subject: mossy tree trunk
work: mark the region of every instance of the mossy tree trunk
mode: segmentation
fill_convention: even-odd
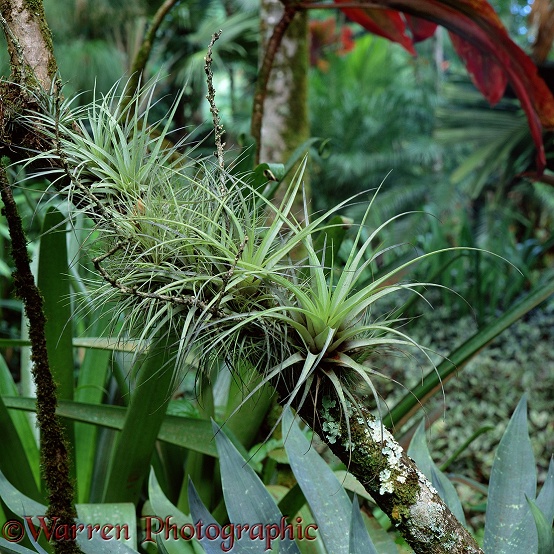
[[[308,32],[308,12],[297,10],[293,0],[262,0],[260,16],[261,39],[261,51],[260,70],[252,120],[252,132],[257,144],[256,163],[285,163],[296,148],[306,141],[310,135],[308,111],[308,65],[309,55]],[[304,191],[299,192],[292,211],[299,220],[303,220],[303,193],[309,200],[310,194],[308,173],[304,176]],[[277,191],[275,202],[280,202],[284,186]]]
[[[49,519],[55,535],[55,527],[72,529],[77,515],[74,505],[74,490],[71,478],[67,444],[62,426],[56,415],[57,400],[55,383],[49,364],[45,333],[45,320],[42,297],[31,272],[26,240],[22,225],[7,177],[5,165],[25,155],[26,149],[40,145],[40,138],[30,130],[18,126],[17,117],[29,109],[36,108],[33,94],[52,90],[57,68],[52,48],[52,43],[41,0],[0,0],[0,22],[7,40],[11,69],[11,82],[0,82],[0,154],[2,158],[0,169],[0,190],[4,207],[2,211],[7,220],[12,242],[12,254],[15,264],[14,281],[16,292],[23,302],[29,323],[29,335],[31,342],[32,371],[37,393],[37,419],[40,435],[41,469],[48,491],[48,507],[46,515]],[[74,538],[64,538],[53,543],[56,554],[75,554],[81,552]]]
[[[282,39],[274,59],[265,95],[260,146],[260,161],[283,163],[291,152],[309,137],[309,129],[307,99],[308,46],[307,12],[296,12]],[[278,0],[261,0],[261,24],[262,52],[265,52],[276,25],[281,19],[285,10],[284,4]]]

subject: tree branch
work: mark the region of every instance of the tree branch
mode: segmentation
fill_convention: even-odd
[[[428,480],[418,469],[387,429],[367,410],[363,408],[361,413],[355,410],[350,414],[341,414],[336,402],[330,401],[327,397],[315,407],[307,400],[298,411],[328,445],[335,455],[347,466],[349,471],[360,481],[417,554],[484,554],[471,535],[454,516]],[[347,417],[350,430],[348,434]]]
[[[30,261],[27,251],[27,243],[18,211],[8,182],[5,168],[1,166],[0,171],[0,192],[4,207],[2,211],[7,220],[12,244],[12,255],[16,268],[13,275],[14,284],[18,295],[22,300],[29,323],[29,336],[31,343],[32,374],[36,385],[37,403],[36,413],[40,432],[40,445],[41,468],[49,494],[49,504],[46,515],[52,523],[56,517],[56,523],[71,529],[77,516],[74,504],[74,491],[69,468],[68,450],[63,431],[55,412],[57,406],[56,387],[49,365],[45,334],[45,318],[43,308],[43,299],[35,283],[30,267]],[[60,554],[72,554],[81,552],[74,539],[68,537],[55,543],[55,553]]]
[[[160,7],[155,14],[148,30],[145,35],[140,48],[133,61],[131,68],[131,76],[127,82],[123,96],[129,100],[131,99],[138,89],[147,63],[150,57],[156,34],[166,16],[179,0],[166,0]]]

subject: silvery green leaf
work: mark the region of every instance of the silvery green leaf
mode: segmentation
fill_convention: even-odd
[[[525,497],[535,498],[537,477],[534,456],[529,437],[527,423],[527,404],[525,394],[517,406],[497,449],[492,467],[487,504],[483,550],[497,554],[519,554],[533,549],[533,542],[536,546],[536,534],[527,502]],[[535,536],[534,542],[531,536]]]
[[[291,467],[309,505],[318,527],[319,534],[323,541],[329,553],[338,554],[348,554],[349,542],[349,532],[351,525],[351,503],[344,489],[332,471],[307,440],[296,424],[290,410],[285,410],[283,414],[282,429],[285,448],[289,457]]]
[[[352,505],[352,515],[350,531],[350,541],[349,554],[379,554],[373,544],[363,521],[362,515],[360,511],[357,496],[358,495],[354,494]]]
[[[220,462],[222,486],[227,512],[231,523],[254,525],[258,524],[263,525],[265,540],[255,539],[252,543],[258,552],[266,552],[268,547],[273,547],[278,543],[271,539],[269,530],[271,526],[271,535],[276,532],[278,525],[279,535],[279,551],[283,554],[299,554],[298,548],[293,539],[289,538],[288,533],[280,532],[286,524],[285,520],[272,497],[252,468],[245,461],[236,448],[214,421],[213,425]]]
[[[554,539],[552,525],[552,520],[548,521],[547,520],[544,514],[533,500],[527,499],[535,524],[538,538],[537,542],[538,544],[538,554],[551,554],[554,550]]]

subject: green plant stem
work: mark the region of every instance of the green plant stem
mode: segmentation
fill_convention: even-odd
[[[371,413],[362,407],[361,413],[355,410],[348,414],[341,414],[339,409],[318,404],[314,413],[314,405],[306,401],[299,412],[306,422],[312,423],[313,428],[328,445],[335,455],[347,466],[349,471],[361,482],[380,508],[385,512],[416,554],[483,554],[472,536],[454,516],[429,482],[392,436]],[[329,426],[339,429],[338,435],[330,435]],[[346,422],[348,418],[350,438]]]
[[[177,4],[178,0],[166,0],[160,7],[155,14],[149,28],[144,37],[142,44],[133,61],[131,69],[131,75],[126,85],[125,90],[123,95],[126,100],[122,107],[122,111],[137,92],[147,63],[149,59],[157,31],[164,19],[173,7]]]
[[[48,490],[49,505],[46,515],[50,520],[57,518],[57,524],[72,526],[77,515],[74,505],[74,489],[70,477],[68,452],[62,427],[56,415],[57,400],[56,387],[49,365],[46,345],[45,330],[46,321],[43,309],[43,299],[35,283],[30,267],[30,261],[27,249],[27,243],[18,211],[7,178],[5,167],[0,167],[0,175],[1,197],[4,204],[3,213],[7,219],[12,245],[12,254],[16,268],[13,275],[15,290],[24,303],[25,313],[29,322],[29,335],[31,342],[31,359],[33,363],[32,373],[36,385],[37,397],[37,419],[40,432],[41,467]],[[69,539],[55,542],[55,553],[60,554],[71,554],[81,552],[75,540]]]

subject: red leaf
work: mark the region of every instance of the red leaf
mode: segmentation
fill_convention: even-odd
[[[449,33],[453,45],[459,57],[463,60],[470,75],[475,85],[485,97],[491,105],[494,105],[502,99],[508,82],[508,76],[506,71],[503,66],[499,64],[495,58],[477,48],[457,35]]]
[[[387,14],[392,9],[403,13],[407,16],[414,16],[443,26],[460,38],[455,40],[456,48],[467,65],[471,75],[481,92],[493,103],[500,98],[508,81],[516,93],[527,116],[533,139],[538,149],[537,162],[539,173],[543,170],[545,163],[544,149],[542,141],[542,126],[554,129],[554,97],[544,82],[539,76],[535,64],[510,38],[500,19],[490,4],[485,0],[372,0],[372,3],[382,6]]]
[[[411,32],[413,41],[417,43],[425,40],[433,36],[437,28],[437,24],[418,17],[410,16],[412,15],[405,14],[406,22]]]
[[[393,10],[389,10],[366,8],[340,8],[343,13],[351,20],[359,24],[371,33],[378,35],[400,44],[409,52],[413,55],[416,55],[412,40],[406,33],[406,26],[404,21],[399,13]],[[347,3],[351,0],[335,0],[336,3]]]

